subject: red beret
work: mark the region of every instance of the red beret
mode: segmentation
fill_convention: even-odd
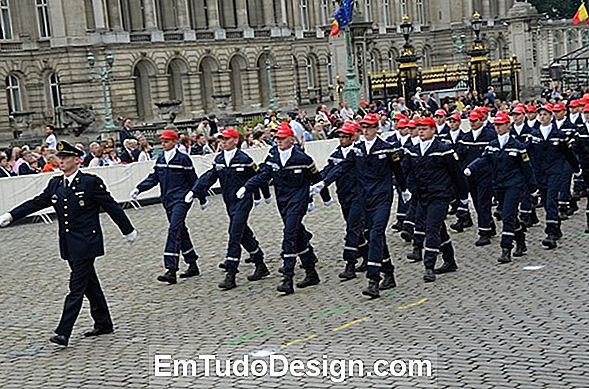
[[[276,127],[277,131],[277,132],[275,136],[276,138],[280,138],[295,137],[294,131],[292,129],[290,125],[286,122],[282,122]]]
[[[379,125],[379,117],[377,114],[373,113],[368,113],[360,122],[360,124],[365,124],[369,126]]]
[[[565,105],[561,103],[556,103],[558,104],[553,105],[552,110],[553,112],[560,111],[566,111],[566,107]]]
[[[540,111],[546,111],[550,113],[554,112],[553,111],[553,105],[549,103],[546,103],[537,110]]]
[[[355,135],[359,127],[355,122],[345,122],[341,128],[340,128],[335,132],[342,133],[352,136]]]
[[[447,112],[443,109],[439,109],[435,111],[434,117],[437,116],[445,117],[447,116]]]
[[[170,140],[177,141],[179,138],[178,134],[176,131],[167,129],[165,130],[164,130],[160,136],[160,140]]]
[[[240,135],[238,131],[232,128],[226,128],[218,135],[224,138],[232,138],[239,139],[240,137]]]
[[[525,106],[521,106],[517,105],[511,112],[511,114],[517,113],[518,114],[525,114],[526,112],[526,110]]]
[[[589,112],[589,104],[588,104],[586,105],[585,105],[583,109],[583,113],[585,113]]]
[[[415,128],[417,127],[417,123],[416,120],[409,120],[408,124],[407,125],[408,128]]]
[[[400,120],[405,119],[409,120],[408,119],[404,114],[398,112],[394,114],[393,119],[394,120]]]
[[[409,122],[409,120],[407,119],[400,119],[396,126],[398,128],[406,128],[408,126]]]
[[[569,105],[571,108],[575,108],[581,106],[581,102],[578,100],[572,100],[569,104]]]
[[[455,113],[453,114],[448,118],[451,119],[461,122],[462,119],[460,114],[459,113]]]
[[[510,123],[510,119],[506,111],[498,111],[493,121],[494,124],[503,124]]]
[[[426,118],[422,118],[418,120],[417,125],[420,126],[436,127],[436,123],[434,119],[427,117]]]
[[[483,120],[484,118],[483,114],[479,111],[478,110],[474,110],[470,112],[469,117],[468,119],[471,121],[479,120]]]

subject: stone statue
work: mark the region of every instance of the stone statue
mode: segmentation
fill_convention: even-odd
[[[60,110],[60,118],[64,128],[71,128],[76,136],[79,136],[93,124],[96,119],[96,115],[91,105],[86,105],[86,104],[79,107],[62,107]]]

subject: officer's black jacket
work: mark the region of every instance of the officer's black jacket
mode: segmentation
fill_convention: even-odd
[[[512,137],[510,137],[504,147],[500,148],[499,140],[494,140],[486,148],[481,157],[470,163],[467,167],[476,175],[479,170],[484,167],[491,167],[492,172],[493,188],[496,190],[504,190],[510,188],[517,187],[532,193],[536,191],[537,187],[526,146]]]
[[[458,155],[452,148],[437,137],[434,137],[432,143],[423,156],[419,144],[413,146],[405,151],[405,161],[404,166],[407,175],[411,175],[412,179],[412,188],[409,189],[416,198],[422,201],[428,201],[440,199],[450,201],[456,198],[456,194],[462,199],[468,199],[468,194],[465,179],[462,173]],[[455,191],[450,189],[455,187]]]
[[[436,125],[436,135],[439,136],[445,135],[449,133],[450,132],[450,128],[448,124],[446,122],[440,131],[437,127]]]
[[[99,213],[101,207],[106,211],[125,236],[135,230],[129,219],[107,190],[101,178],[84,172],[79,171],[69,187],[65,187],[64,176],[60,175],[52,178],[43,192],[34,198],[18,206],[10,212],[15,221],[28,215],[52,206],[56,213],[59,225],[59,240],[61,257],[66,260],[83,259],[92,259],[104,255],[103,237],[100,224]]]
[[[577,130],[577,126],[570,121],[568,117],[567,117],[559,129],[565,135],[568,140],[570,140],[574,137]],[[553,119],[555,126],[556,124],[556,119]]]
[[[563,163],[568,163],[572,166],[574,171],[578,171],[578,161],[574,154],[566,137],[553,122],[551,131],[546,140],[545,140],[540,129],[531,129],[529,149],[536,179],[539,184],[545,184],[547,175],[558,175],[562,174]]]

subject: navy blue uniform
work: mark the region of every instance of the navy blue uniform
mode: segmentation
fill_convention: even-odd
[[[403,191],[406,187],[405,179],[402,173],[400,150],[396,149],[378,136],[368,153],[366,149],[366,141],[357,142],[344,160],[328,172],[324,180],[327,186],[348,172],[355,169],[366,218],[366,227],[369,232],[368,243],[369,241],[367,271],[367,278],[374,281],[380,281],[380,271],[386,274],[394,274],[394,269],[386,243],[385,231],[390,216],[390,212],[393,200],[393,173],[397,184]]]
[[[175,154],[167,164],[163,154],[157,160],[152,173],[138,185],[137,189],[142,193],[160,184],[161,200],[166,213],[169,224],[168,232],[164,252],[164,265],[167,270],[178,271],[180,253],[187,264],[195,263],[198,258],[185,223],[186,216],[191,206],[184,201],[185,196],[192,188],[197,179],[196,173],[190,157],[176,150]]]
[[[60,322],[55,332],[68,338],[70,337],[75,321],[81,309],[84,295],[89,299],[91,310],[91,314],[97,329],[112,329],[113,325],[105,298],[94,267],[95,259],[104,255],[104,247],[99,215],[101,207],[109,215],[124,235],[130,234],[134,229],[129,219],[107,190],[101,178],[78,170],[71,184],[67,186],[63,175],[52,178],[42,193],[17,207],[10,212],[14,220],[18,220],[48,207],[53,207],[57,215],[60,253],[62,258],[67,261],[71,269],[69,284],[69,293],[65,299],[64,308]]]
[[[313,159],[298,147],[292,146],[291,155],[284,165],[282,164],[278,147],[274,145],[265,160],[260,166],[260,172],[255,176],[249,179],[244,186],[248,192],[254,192],[273,179],[277,205],[284,225],[281,257],[282,256],[284,262],[283,271],[285,276],[290,277],[294,276],[294,269],[297,256],[301,259],[303,268],[307,270],[314,269],[317,259],[310,243],[311,233],[306,230],[302,222],[308,208],[310,187],[312,183],[320,181],[321,178]]]
[[[480,236],[490,236],[494,234],[495,227],[491,217],[492,199],[493,195],[492,188],[491,170],[490,167],[483,167],[476,176],[472,176],[467,179],[469,189],[478,218],[478,227]],[[475,141],[472,131],[463,134],[458,146],[457,151],[460,158],[466,166],[476,159],[481,156],[483,152],[490,142],[497,139],[496,131],[486,125],[485,126]]]
[[[535,222],[537,222],[537,218],[534,205],[534,202],[526,187],[520,205],[520,219],[524,225],[528,225],[531,226]],[[514,139],[521,143],[527,148],[529,147],[531,130],[532,129],[525,120],[521,126],[517,126],[512,123],[510,134]]]
[[[450,131],[438,135],[439,139],[449,146],[456,152],[459,146],[459,141],[462,139],[463,131],[459,129],[455,131],[448,130]],[[460,207],[462,211],[462,216],[468,215],[468,209],[465,207],[461,207],[459,200],[458,195],[456,195],[455,199],[451,201],[450,205],[455,214],[457,210]]]
[[[419,144],[405,151],[406,168],[412,179],[410,189],[417,202],[416,221],[416,231],[414,238],[414,247],[425,247],[424,263],[425,269],[434,269],[436,260],[440,251],[445,262],[455,266],[454,250],[444,222],[450,202],[455,198],[456,194],[462,199],[466,199],[468,195],[466,183],[462,174],[458,156],[454,150],[440,139],[435,137],[423,156]],[[425,231],[423,235],[416,232]]]
[[[576,134],[574,143],[573,144],[573,148],[575,152],[578,157],[579,163],[582,170],[582,178],[586,186],[589,187],[589,123],[585,123],[578,126],[578,130]],[[587,232],[589,232],[589,201],[588,199],[586,208],[587,226]]]
[[[560,219],[558,209],[558,194],[560,190],[562,177],[562,169],[565,163],[570,164],[575,172],[578,168],[578,162],[571,149],[564,134],[558,130],[555,124],[552,124],[552,128],[546,140],[540,129],[532,129],[530,139],[529,150],[536,179],[539,187],[545,197],[546,223],[545,233],[554,237],[561,238]]]
[[[562,166],[561,183],[558,199],[559,209],[563,215],[567,212],[572,200],[571,185],[572,184],[573,172],[572,166],[566,161]],[[555,118],[554,122],[558,128],[564,135],[568,142],[572,142],[575,137],[577,129],[577,126],[566,117],[560,126],[560,128]]]
[[[397,223],[405,224],[405,220],[407,219],[407,215],[410,207],[410,203],[406,203],[402,201],[398,201],[396,213]],[[405,137],[405,139],[401,139],[395,134],[390,136],[385,140],[389,143],[395,148],[400,149],[406,145],[408,146],[412,144],[409,136]],[[399,195],[400,195],[401,191],[397,184],[395,186]],[[412,220],[410,217],[408,225],[414,225]]]
[[[228,164],[223,153],[220,153],[215,157],[212,168],[202,175],[193,186],[192,191],[200,198],[204,197],[212,185],[219,179],[223,198],[230,219],[229,228],[229,238],[225,260],[225,268],[230,272],[237,272],[241,255],[241,245],[249,253],[254,263],[263,262],[263,254],[251,228],[247,224],[249,216],[253,206],[253,197],[251,193],[247,194],[243,199],[238,199],[235,194],[249,179],[256,175],[259,169],[251,157],[237,148],[235,154]]]
[[[504,146],[500,146],[499,140],[492,141],[479,158],[469,164],[468,168],[476,175],[480,169],[491,167],[493,188],[501,207],[503,226],[501,248],[513,249],[513,240],[520,242],[525,242],[525,230],[518,218],[518,208],[524,193],[534,193],[537,188],[532,169],[529,156],[525,145],[511,136]]]

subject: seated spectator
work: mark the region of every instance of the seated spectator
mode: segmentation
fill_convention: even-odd
[[[140,153],[138,158],[138,162],[143,162],[148,161],[152,159],[152,148],[150,144],[149,144],[146,139],[143,143],[140,139]]]
[[[269,135],[267,132],[262,129],[259,129],[254,132],[252,137],[253,141],[252,148],[266,148],[270,146],[266,141]]]
[[[179,139],[177,147],[178,151],[184,154],[190,155],[190,137],[184,134],[181,134],[179,138]]]
[[[0,156],[0,178],[10,177],[14,175],[11,171],[7,154],[1,151]]]
[[[149,159],[153,159],[153,149],[146,137],[142,134],[138,139],[138,148],[140,151],[144,150],[148,150],[149,154]]]
[[[89,167],[92,161],[96,158],[99,151],[102,153],[100,144],[96,142],[92,142],[89,146],[89,152],[88,154],[85,158],[83,162],[83,166],[85,167]]]
[[[191,146],[190,153],[190,155],[203,155],[210,154],[213,152],[212,151],[208,144],[204,135],[205,134],[196,134],[195,141]]]
[[[30,151],[25,151],[22,155],[23,162],[19,165],[18,172],[18,176],[36,174],[39,172],[39,169],[35,167],[39,165],[37,165],[36,157],[34,153]]]
[[[92,154],[90,155],[93,155],[92,160],[88,162],[88,167],[98,167],[103,166],[104,162],[103,160],[104,152],[104,146],[99,146],[96,142],[96,145],[98,145],[98,149]]]
[[[137,147],[138,143],[136,139],[125,139],[123,143],[123,148],[120,154],[120,159],[121,163],[126,164],[137,162],[140,151]]]
[[[59,171],[60,163],[59,158],[55,155],[50,153],[47,157],[46,162],[42,170],[43,173],[50,172]]]
[[[22,149],[18,147],[14,147],[11,154],[10,163],[11,168],[14,175],[18,175],[18,169],[21,164],[24,163],[24,159],[23,161],[22,156],[23,151]]]
[[[115,142],[114,138],[110,137],[111,138],[108,138],[105,144],[105,147],[109,149],[114,149],[115,147]]]

